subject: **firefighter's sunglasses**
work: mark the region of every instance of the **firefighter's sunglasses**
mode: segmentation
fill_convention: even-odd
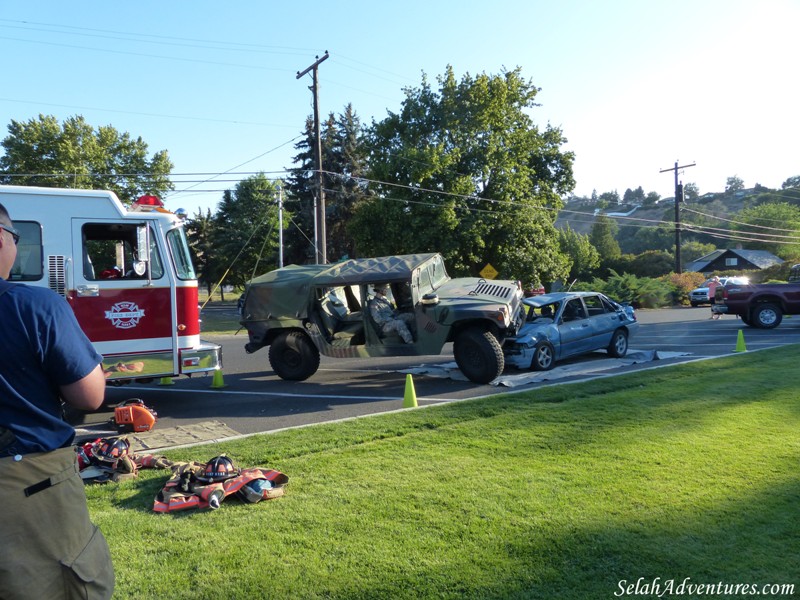
[[[15,245],[18,245],[20,239],[20,235],[18,231],[12,227],[4,224],[0,223],[0,228],[10,233],[13,239]]]

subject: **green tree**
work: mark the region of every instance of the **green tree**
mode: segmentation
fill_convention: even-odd
[[[613,269],[618,272],[628,273],[640,277],[645,277],[654,278],[662,276],[671,272],[674,267],[674,256],[669,252],[658,250],[650,250],[637,255],[623,255],[619,258],[613,261]]]
[[[643,203],[644,205],[649,207],[654,206],[658,203],[660,199],[660,195],[655,192],[650,191],[646,196]]]
[[[744,183],[742,179],[737,176],[727,177],[725,191],[724,193],[729,196],[733,195],[738,191],[744,190]]]
[[[210,295],[217,280],[222,274],[221,269],[214,246],[214,233],[215,221],[209,208],[205,214],[199,211],[193,217],[187,220],[185,229],[190,247],[193,253],[194,263],[198,278],[201,284],[206,286],[207,291]]]
[[[323,163],[323,183],[326,207],[326,255],[331,262],[346,256],[357,257],[354,237],[350,231],[351,224],[356,208],[367,194],[364,180],[367,158],[361,122],[350,104],[338,117],[331,113],[321,128]],[[292,225],[287,232],[286,251],[287,263],[302,263],[313,262],[316,257],[314,242],[315,215],[314,210],[317,192],[317,183],[313,118],[306,121],[305,137],[294,146],[299,152],[294,158],[296,167],[290,170],[290,175],[287,179],[287,195],[286,206],[292,209],[294,214]]]
[[[572,281],[576,279],[584,280],[589,279],[600,264],[600,258],[598,252],[591,244],[587,236],[574,231],[567,224],[566,228],[559,230],[559,245],[562,253],[571,259],[571,264],[567,280]]]
[[[681,244],[681,259],[683,267],[699,258],[707,255],[716,250],[716,246],[713,244],[706,244],[696,241],[683,241]]]
[[[700,197],[699,186],[695,183],[691,182],[684,185],[684,198],[685,202],[694,202]]]
[[[598,215],[593,223],[589,237],[589,241],[599,254],[602,263],[606,263],[618,259],[621,255],[621,250],[616,238],[619,228],[617,223],[612,219],[604,215]]]
[[[360,120],[353,110],[352,105],[347,105],[344,112],[330,126],[330,146],[328,150],[328,160],[325,164],[326,174],[331,183],[326,184],[327,222],[327,254],[330,260],[334,261],[346,256],[357,257],[355,240],[350,230],[352,219],[359,206],[368,196],[365,180],[367,157]]]
[[[620,204],[621,202],[619,194],[615,189],[614,191],[606,192],[602,193],[599,198],[600,202],[604,202],[606,207],[614,207]]]
[[[793,188],[800,187],[800,175],[796,175],[788,178],[784,181],[782,185],[782,189],[788,189]]]
[[[401,111],[373,124],[369,132],[370,180],[381,182],[370,186],[375,195],[361,205],[356,213],[352,229],[361,253],[380,255],[430,251],[442,251],[453,274],[476,274],[489,262],[504,277],[517,277],[524,280],[552,281],[566,276],[569,262],[559,249],[554,220],[562,204],[561,197],[574,187],[572,168],[575,155],[560,148],[566,141],[560,130],[549,125],[541,131],[530,116],[538,89],[522,78],[519,68],[501,75],[466,75],[458,82],[450,66],[434,90],[424,77],[420,88],[407,88]]]
[[[239,287],[255,276],[276,268],[279,238],[277,201],[279,193],[279,183],[271,181],[262,173],[250,177],[238,183],[233,191],[225,190],[214,220],[212,240],[217,263],[224,276],[225,283]]]
[[[747,247],[751,249],[766,250],[782,258],[796,255],[800,250],[800,207],[783,202],[763,204],[744,209],[738,213],[733,229],[747,236],[750,240],[746,242]]]
[[[5,153],[0,159],[0,181],[7,184],[111,190],[125,203],[129,204],[144,193],[160,196],[175,188],[169,177],[173,166],[165,149],[148,158],[148,147],[141,137],[134,139],[127,133],[121,133],[109,125],[95,129],[80,116],[70,117],[61,126],[55,116],[39,115],[38,119],[21,122],[12,120],[8,128],[9,134],[2,142]]]
[[[315,149],[315,136],[313,118],[308,117],[305,126],[305,136],[294,146],[298,152],[292,160],[297,166],[289,170],[289,175],[286,180],[286,197],[283,205],[293,213],[286,232],[284,256],[286,264],[303,264],[315,262],[316,257],[315,238],[315,203],[317,183],[316,178]]]
[[[621,251],[632,254],[639,254],[647,251],[656,250],[671,250],[674,246],[674,227],[670,226],[642,226],[636,227],[632,236],[627,236],[623,239],[621,235],[619,241]]]
[[[623,195],[622,202],[625,204],[642,204],[645,199],[645,194],[643,189],[640,185],[635,191],[630,188],[626,189]]]

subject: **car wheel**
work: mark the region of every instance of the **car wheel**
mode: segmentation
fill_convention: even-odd
[[[775,328],[782,322],[782,311],[778,305],[771,303],[760,303],[753,309],[751,317],[752,323],[757,327],[767,329]]]
[[[320,360],[320,353],[306,334],[300,331],[290,331],[280,334],[271,344],[269,350],[269,361],[274,372],[284,380],[299,381],[305,380],[315,373],[319,366]]]
[[[691,301],[690,303],[692,307],[696,307],[700,304],[697,302]]]
[[[453,350],[455,359],[461,372],[472,382],[484,384],[491,382],[503,372],[504,366],[504,358],[501,346],[493,334],[489,331],[485,331],[475,328],[471,328],[460,333],[454,342]]]
[[[749,315],[747,314],[741,314],[740,317],[742,321],[745,325],[752,326],[752,321]]]
[[[607,349],[608,354],[612,357],[617,358],[621,358],[626,355],[628,347],[628,339],[627,332],[622,329],[617,329],[613,335],[610,344]]]
[[[531,369],[538,371],[546,371],[552,369],[555,364],[555,352],[551,343],[546,341],[541,341],[536,345],[531,365]]]

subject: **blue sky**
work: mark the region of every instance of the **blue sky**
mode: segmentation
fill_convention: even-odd
[[[778,188],[786,178],[799,174],[796,66],[800,53],[800,2],[794,0],[515,1],[342,2],[309,0],[303,3],[178,1],[84,2],[0,0],[0,53],[4,58],[0,106],[1,135],[11,120],[26,121],[42,113],[64,119],[79,113],[94,127],[109,124],[147,142],[151,153],[165,148],[173,159],[177,192],[166,198],[170,209],[214,209],[223,191],[250,172],[263,171],[275,177],[292,164],[293,146],[313,108],[309,76],[297,81],[296,75],[327,50],[331,56],[319,68],[321,113],[340,112],[350,102],[365,125],[401,108],[404,86],[419,86],[424,71],[432,82],[452,64],[456,75],[500,72],[517,67],[541,90],[532,117],[537,124],[561,127],[575,156],[576,194],[637,188],[672,196],[673,173],[659,173],[675,164],[697,163],[679,176],[685,183],[696,182],[702,193],[723,190],[727,178],[736,174],[749,188],[757,183]]]

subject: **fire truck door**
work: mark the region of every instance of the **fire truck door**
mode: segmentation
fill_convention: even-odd
[[[72,219],[72,257],[67,297],[84,331],[105,359],[104,366],[117,365],[124,361],[135,362],[143,376],[174,372],[177,351],[174,344],[173,309],[174,285],[166,269],[153,232],[146,223],[117,220]],[[139,258],[143,230],[150,243],[149,257]]]

